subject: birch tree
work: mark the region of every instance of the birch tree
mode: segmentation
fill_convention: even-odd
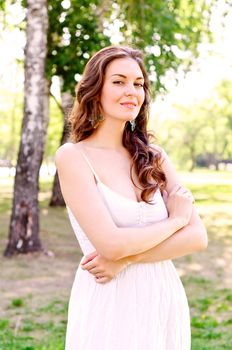
[[[47,49],[47,29],[48,25],[47,4],[47,0],[28,0],[27,3],[25,62],[24,108],[24,112],[21,135],[21,139],[16,169],[16,173],[14,187],[14,194],[13,205],[10,223],[8,243],[4,253],[5,256],[10,256],[16,253],[26,253],[42,250],[42,245],[39,236],[39,217],[38,196],[39,184],[38,186],[39,171],[42,161],[48,118],[47,107],[44,102],[44,94],[46,94],[45,73],[45,64]]]

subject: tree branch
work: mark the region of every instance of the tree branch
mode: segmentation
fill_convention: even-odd
[[[52,96],[57,105],[60,110],[62,114],[64,114],[64,110],[63,110],[62,106],[56,98],[55,95],[54,96],[50,90],[50,96]]]

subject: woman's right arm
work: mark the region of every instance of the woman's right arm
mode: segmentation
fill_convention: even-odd
[[[92,173],[77,145],[69,143],[60,147],[56,154],[56,163],[62,192],[65,202],[72,212],[80,225],[99,254],[108,259],[113,260],[117,260],[126,256],[138,254],[152,248],[165,240],[188,223],[190,219],[192,204],[190,199],[186,198],[179,193],[174,192],[170,197],[169,206],[169,218],[144,227],[131,227],[125,228],[117,227],[113,221],[111,216],[100,195],[98,190]]]

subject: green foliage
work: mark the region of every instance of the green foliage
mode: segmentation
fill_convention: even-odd
[[[0,329],[2,330],[8,327],[9,325],[9,320],[3,319],[1,320],[0,321]]]
[[[12,307],[18,307],[16,308],[24,306],[24,300],[20,298],[16,298],[12,300],[11,303]]]
[[[0,0],[0,10],[5,10],[5,0]]]
[[[212,38],[209,26],[212,11],[215,10],[216,0],[207,1],[203,0],[198,0],[190,2],[186,0],[171,0],[167,1],[157,0],[151,0],[144,2],[137,0],[121,0],[116,2],[112,0],[107,0],[103,2],[99,0],[84,0],[80,1],[70,0],[70,7],[67,2],[48,0],[49,25],[48,38],[48,51],[46,71],[49,79],[54,75],[58,75],[63,81],[62,89],[73,94],[75,85],[75,74],[81,74],[88,59],[94,52],[111,43],[114,31],[118,30],[121,35],[121,43],[139,47],[145,52],[145,61],[153,83],[153,91],[162,91],[164,87],[162,79],[168,70],[176,71],[181,64],[188,68],[198,53],[198,43]],[[21,0],[22,7],[27,5]],[[0,5],[6,3],[1,1]]]
[[[12,93],[8,90],[5,90],[1,87],[0,92],[2,97],[5,103],[1,105],[0,110],[0,159],[7,159],[14,162],[16,158],[17,151],[20,139],[21,123],[22,120],[23,98],[21,93],[15,93],[12,97]]]
[[[0,159],[6,159],[10,161],[15,166],[16,160],[17,152],[20,140],[20,135],[23,111],[23,101],[22,94],[15,94],[14,99],[14,103],[7,100],[12,97],[9,91],[4,91],[3,89],[1,90],[2,96],[6,97],[5,99],[6,103],[6,107],[2,106],[0,109]],[[52,97],[50,100],[50,115],[49,122],[47,139],[45,151],[45,162],[53,159],[55,152],[59,146],[62,131],[63,123],[63,116],[60,110]]]
[[[157,92],[164,89],[162,78],[168,70],[176,71],[181,64],[188,68],[198,53],[197,47],[200,42],[211,38],[209,26],[211,11],[216,1],[212,1],[207,4],[206,1],[199,0],[190,2],[186,0],[172,0],[168,1],[156,0],[151,0],[144,2],[137,0],[124,0],[116,3],[119,5],[118,13],[118,17],[122,22],[122,32],[126,43],[130,45],[134,45],[144,50],[146,55],[145,59],[147,67],[153,81],[153,90]]]
[[[119,1],[107,0],[103,2],[99,0],[70,1],[70,7],[63,5],[66,2],[49,0],[48,5],[49,21],[48,44],[48,52],[46,70],[49,81],[55,75],[59,76],[62,82],[61,87],[63,91],[68,91],[74,94],[75,86],[89,57],[99,49],[111,43],[114,28],[119,28],[122,38],[122,44],[134,45],[142,49],[145,53],[145,60],[153,85],[153,92],[162,91],[164,87],[163,78],[168,70],[176,71],[181,63],[187,68],[197,54],[197,45],[203,40],[210,37],[209,26],[209,20],[215,1],[208,2],[201,0],[190,2],[186,0],[172,0],[168,1],[154,0],[143,2],[136,0]],[[15,162],[19,143],[22,114],[22,96],[18,99],[9,92],[11,101],[15,99],[17,104],[10,102],[7,111],[1,111],[0,128],[0,157],[9,159]],[[58,145],[62,127],[61,115],[57,108],[51,105],[51,119],[48,132],[48,140],[45,153],[47,157],[53,154]],[[26,6],[25,1],[18,1],[22,6]],[[21,23],[20,28],[25,30],[25,23]],[[186,151],[183,162],[189,155]],[[6,4],[6,1],[1,1],[0,5]],[[231,118],[228,122],[232,126]],[[12,0],[8,3],[16,2]]]
[[[200,103],[190,106],[175,106],[177,117],[174,119],[165,120],[159,128],[163,131],[159,134],[161,142],[176,162],[192,170],[196,165],[197,158],[208,155],[215,160],[215,165],[217,165],[217,161],[223,159],[232,159],[232,153],[232,83],[229,81],[222,81],[211,96]]]
[[[201,0],[191,2],[184,0],[172,1],[150,0],[144,3],[139,0],[135,1],[120,1],[116,3],[112,0],[108,0],[103,3],[99,1],[82,0],[81,2],[71,1],[71,5],[68,9],[64,9],[61,2],[49,0],[49,19],[50,23],[48,40],[49,44],[48,51],[47,70],[49,77],[55,74],[63,78],[63,91],[74,91],[75,82],[74,77],[76,73],[81,74],[88,58],[100,48],[110,44],[112,30],[118,29],[122,36],[121,43],[144,49],[147,68],[153,82],[153,91],[160,91],[165,87],[161,79],[169,69],[176,71],[181,63],[189,67],[194,57],[198,54],[197,47],[200,41],[210,38],[209,24],[211,11],[215,2],[214,0],[209,4]]]
[[[44,158],[45,162],[48,161],[53,160],[54,155],[56,151],[60,144],[61,135],[63,126],[63,116],[60,109],[58,107],[53,98],[50,98],[50,115],[48,128],[47,135],[47,140],[45,150]]]
[[[226,296],[226,300],[232,302],[232,293],[230,293]]]
[[[104,35],[100,28],[100,24],[101,19],[99,16],[101,1],[96,0],[92,1],[87,0],[77,1],[72,0],[69,8],[63,8],[63,2],[48,0],[49,26],[48,39],[47,74],[50,79],[53,75],[57,75],[62,78],[63,83],[62,87],[63,91],[68,91],[74,94],[74,89],[76,84],[75,77],[76,74],[81,74],[87,61],[92,54],[101,48],[110,44],[110,41],[108,37]]]

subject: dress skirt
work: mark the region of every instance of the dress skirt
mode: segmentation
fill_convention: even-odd
[[[172,261],[168,260],[156,263],[138,263],[129,265],[108,283],[102,284],[97,283],[92,275],[78,266],[70,297],[65,350],[190,350],[191,342],[189,308],[184,288]]]

